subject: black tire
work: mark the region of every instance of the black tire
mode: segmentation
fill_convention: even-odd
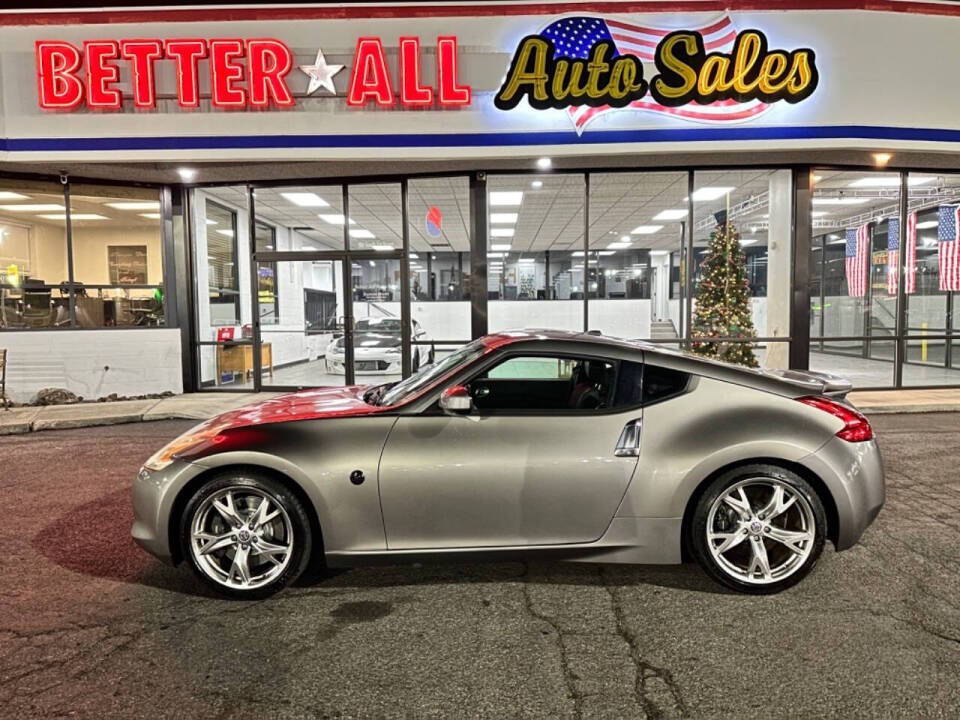
[[[804,479],[788,469],[775,465],[758,463],[735,468],[722,474],[710,483],[697,502],[688,527],[688,546],[704,571],[718,582],[736,591],[751,594],[773,594],[795,585],[812,571],[823,550],[827,526],[826,514],[821,500],[814,488]],[[754,582],[738,578],[719,563],[709,549],[707,526],[710,511],[727,490],[750,479],[767,479],[785,486],[798,497],[793,503],[794,513],[802,514],[808,508],[813,520],[813,538],[803,545],[810,550],[805,559],[779,580],[765,581],[754,578]],[[753,539],[748,529],[743,531],[749,542],[744,543],[748,552],[753,552],[751,542],[758,541],[769,550],[774,550],[787,559],[793,558],[790,552],[762,534]],[[783,513],[781,521],[774,520],[770,525],[778,522],[785,524],[798,518],[788,510]],[[762,486],[757,484],[754,489],[749,492],[760,492]],[[756,510],[751,497],[750,507]],[[773,485],[769,490],[772,497]]]
[[[239,599],[260,599],[274,594],[294,582],[309,565],[313,543],[310,519],[301,501],[283,484],[268,474],[251,469],[232,469],[214,476],[197,490],[189,500],[180,519],[179,534],[182,554],[201,581],[221,595]],[[198,511],[202,509],[206,500],[218,492],[230,487],[237,488],[241,494],[244,488],[249,488],[269,495],[272,502],[280,506],[289,520],[292,530],[292,548],[284,569],[267,583],[254,588],[239,588],[227,586],[213,578],[200,566],[192,548],[191,537],[191,527]]]

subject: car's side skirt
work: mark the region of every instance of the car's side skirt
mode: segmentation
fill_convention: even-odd
[[[326,563],[332,567],[350,567],[374,564],[402,564],[421,562],[517,561],[536,559],[559,561],[636,564],[676,564],[681,562],[681,532],[682,518],[627,518],[619,517],[614,519],[602,538],[594,543],[538,546],[505,546],[373,551],[338,551],[326,553]]]

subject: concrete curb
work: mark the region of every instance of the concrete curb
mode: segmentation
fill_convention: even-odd
[[[71,405],[19,408],[0,410],[0,436],[61,429],[68,429],[165,420],[193,420],[199,422],[227,411],[274,397],[280,393],[241,394],[237,393],[199,393],[171,397],[158,400],[139,400],[104,403],[83,403]]]

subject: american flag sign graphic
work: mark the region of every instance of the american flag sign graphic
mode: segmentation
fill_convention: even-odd
[[[611,19],[587,16],[571,16],[555,21],[542,30],[540,34],[555,43],[555,58],[587,59],[596,42],[608,41],[614,43],[615,51],[613,57],[620,55],[634,55],[644,62],[653,62],[655,49],[660,41],[675,29],[639,25]],[[632,102],[624,108],[615,108],[608,106],[592,107],[585,104],[566,109],[578,134],[594,119],[616,111],[642,110],[705,123],[726,124],[749,120],[767,111],[771,106],[758,100],[747,101],[723,100],[704,105],[693,103],[678,107],[666,107],[647,96]],[[701,34],[706,52],[731,52],[737,33],[729,16],[725,16],[699,27],[683,28]]]

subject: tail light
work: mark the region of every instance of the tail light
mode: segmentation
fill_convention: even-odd
[[[844,428],[837,432],[836,436],[849,442],[859,442],[873,439],[873,433],[869,422],[865,416],[851,407],[822,396],[808,396],[797,399],[800,402],[828,413],[844,422]]]

